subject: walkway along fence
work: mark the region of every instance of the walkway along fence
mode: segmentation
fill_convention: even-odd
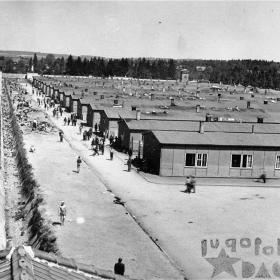
[[[24,220],[26,224],[25,226],[28,233],[28,242],[32,247],[37,248],[46,252],[57,252],[58,250],[56,242],[56,238],[51,228],[51,222],[47,220],[47,218],[43,216],[43,210],[41,206],[44,200],[42,195],[40,192],[40,187],[35,179],[32,170],[32,166],[28,162],[26,149],[24,147],[22,132],[18,124],[17,119],[14,113],[14,109],[8,89],[6,81],[4,82],[5,92],[7,96],[10,110],[10,117],[12,120],[12,129],[15,143],[16,159],[21,185],[21,193],[25,201],[16,218]]]
[[[0,70],[0,209],[3,211],[0,211],[0,249],[5,249],[7,240],[6,237],[6,228],[5,207],[5,195],[4,176],[4,163],[3,134],[3,128],[2,107],[2,96],[4,89],[2,86],[3,85],[2,80],[2,73]]]

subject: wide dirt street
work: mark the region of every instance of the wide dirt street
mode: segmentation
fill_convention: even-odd
[[[280,252],[280,241],[277,248],[277,239],[280,235],[279,217],[280,213],[280,192],[279,188],[261,187],[198,186],[195,194],[189,195],[181,192],[185,186],[148,183],[137,171],[127,172],[124,164],[125,156],[116,153],[113,161],[108,160],[109,156],[107,149],[104,156],[91,156],[90,143],[81,140],[77,127],[63,126],[63,118],[51,119],[57,126],[63,129],[67,142],[58,143],[58,135],[48,135],[30,134],[25,137],[27,146],[34,144],[37,152],[29,155],[36,176],[46,197],[48,213],[53,220],[57,220],[57,207],[60,200],[64,200],[68,208],[68,215],[65,227],[57,227],[58,242],[64,254],[85,262],[91,262],[100,267],[111,269],[115,259],[122,255],[127,266],[127,273],[134,277],[152,278],[152,276],[173,279],[179,276],[160,251],[141,230],[121,205],[113,204],[114,197],[105,189],[104,184],[117,196],[123,200],[129,212],[159,245],[176,265],[182,268],[187,279],[206,279],[255,278],[275,277],[280,275],[280,267],[277,262]],[[78,154],[82,156],[83,161],[80,175],[73,172]]]

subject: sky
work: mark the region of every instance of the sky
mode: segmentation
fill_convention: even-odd
[[[152,57],[202,59],[262,59],[280,61],[280,2],[253,2],[221,1],[217,2],[167,1],[124,1],[96,1],[88,2],[76,1],[66,2],[34,1],[4,2],[0,1],[0,50],[17,50],[78,55],[86,55],[110,57]]]

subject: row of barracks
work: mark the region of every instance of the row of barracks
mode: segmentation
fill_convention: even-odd
[[[59,103],[69,111],[77,114],[78,118],[84,121],[88,126],[93,127],[97,123],[101,131],[107,136],[118,136],[121,141],[121,148],[125,151],[131,150],[135,156],[139,156],[145,160],[148,172],[162,176],[182,176],[193,175],[197,177],[211,177],[258,178],[264,171],[269,178],[280,178],[280,124],[264,123],[247,123],[213,122],[166,119],[165,120],[143,116],[139,110],[126,111],[111,107],[118,104],[113,98],[110,106],[100,105],[100,99],[105,97],[98,97],[94,95],[90,97],[82,93],[76,93],[69,87],[62,88],[34,78],[33,85],[47,96]]]
[[[41,80],[40,78],[33,78],[33,86],[42,92],[47,97],[51,98],[58,104],[65,108],[66,111],[77,114],[78,118],[84,121],[87,126],[93,127],[97,124],[100,129],[100,132],[104,133],[107,137],[111,136],[118,136],[118,121],[122,118],[129,120],[135,119],[140,116],[135,106],[132,106],[131,110],[122,110],[118,99],[110,97],[111,98],[106,97],[106,101],[102,103],[105,98],[105,94],[97,96],[95,92],[90,95],[80,92],[68,87],[62,87],[48,81]]]
[[[120,101],[116,98],[111,96],[109,97],[104,94],[97,95],[97,93],[89,94],[75,90],[75,88],[59,86],[49,81],[42,80],[41,77],[37,78],[34,77],[33,82],[33,86],[42,92],[47,97],[52,99],[66,109],[66,111],[75,113],[79,119],[83,120],[87,126],[94,127],[96,124],[102,133],[108,137],[111,135],[115,137],[122,137],[119,132],[119,122],[122,118],[127,121],[136,120],[146,120],[163,119],[155,115],[148,115],[142,114],[137,106],[132,105],[130,108],[122,108]],[[132,147],[135,153],[137,154],[141,143],[139,137],[134,139],[134,145],[128,145],[121,147],[126,151]],[[165,117],[166,121],[170,117]],[[174,120],[173,116],[170,120]]]

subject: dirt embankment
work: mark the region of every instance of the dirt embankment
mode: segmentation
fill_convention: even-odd
[[[14,111],[13,103],[15,99],[20,100],[24,100],[24,94],[16,84],[5,81],[4,89],[4,93],[2,97],[3,119],[4,152],[5,156],[4,184],[6,191],[6,231],[8,241],[12,241],[12,245],[16,246],[20,244],[25,243],[41,250],[48,252],[57,252],[56,238],[53,233],[50,223],[45,216],[43,207],[44,201],[42,194],[40,192],[40,188],[33,175],[32,168],[27,159],[27,152],[23,143],[22,131],[19,125],[18,119],[24,117],[28,123],[28,114],[23,113],[21,109]],[[12,100],[10,94],[14,90],[19,93]]]

